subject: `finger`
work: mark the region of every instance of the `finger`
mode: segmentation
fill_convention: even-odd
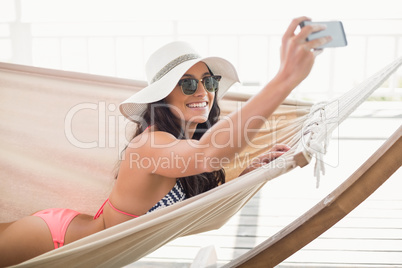
[[[288,145],[284,144],[276,144],[272,147],[271,151],[286,151],[290,150],[290,147]]]
[[[306,41],[307,38],[310,34],[324,30],[328,27],[327,26],[323,24],[311,24],[303,27],[297,37],[297,39],[301,41],[302,42]]]
[[[306,43],[306,46],[310,48],[311,49],[315,49],[319,47],[332,41],[332,37],[330,36],[326,36],[324,37],[318,38],[310,41]]]
[[[292,21],[288,27],[284,35],[284,37],[291,37],[293,36],[295,31],[299,24],[303,21],[311,21],[311,19],[307,17],[303,16],[303,17],[296,18],[292,20]]]
[[[271,160],[273,160],[283,155],[285,152],[279,151],[275,152],[273,152],[271,156]]]
[[[317,56],[323,52],[323,49],[313,49],[313,52],[314,56]]]
[[[279,144],[281,150],[283,151],[287,151],[291,149],[291,147],[285,144]]]
[[[264,163],[268,163],[277,158],[283,155],[286,152],[276,151],[275,152],[271,152],[264,155],[264,157],[260,160]]]

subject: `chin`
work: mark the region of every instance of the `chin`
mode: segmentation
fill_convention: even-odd
[[[199,116],[196,118],[192,118],[191,122],[192,121],[194,123],[201,124],[207,122],[208,118],[208,116]]]

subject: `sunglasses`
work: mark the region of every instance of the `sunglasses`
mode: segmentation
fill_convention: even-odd
[[[198,83],[201,82],[207,91],[212,93],[217,91],[219,87],[219,82],[221,78],[221,76],[215,75],[211,76],[205,77],[200,80],[198,80],[194,78],[187,78],[179,80],[178,85],[182,87],[181,88],[184,94],[187,95],[193,95],[196,91],[198,87]]]

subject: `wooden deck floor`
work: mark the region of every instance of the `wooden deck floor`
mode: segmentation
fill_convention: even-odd
[[[359,167],[402,123],[402,110],[401,103],[391,106],[380,106],[369,103],[359,108],[352,117],[346,120],[334,134],[326,159],[326,175],[321,178],[320,188],[316,189],[313,174],[313,163],[304,168],[293,171],[268,183],[246,206],[221,229],[178,239],[128,267],[189,267],[199,250],[203,247],[214,245],[218,259],[218,267],[242,254],[274,234],[309,209],[334,189]],[[402,267],[402,172],[400,168],[390,179],[362,204],[320,237],[286,260],[279,267]]]

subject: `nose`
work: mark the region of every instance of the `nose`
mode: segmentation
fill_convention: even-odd
[[[199,80],[198,85],[196,92],[194,94],[195,96],[199,96],[202,97],[207,95],[207,91],[204,87],[204,85],[202,81],[200,81]]]

